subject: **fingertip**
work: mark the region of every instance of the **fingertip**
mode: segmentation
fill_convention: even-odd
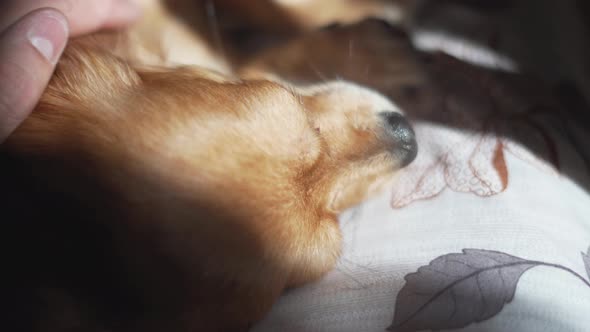
[[[60,12],[54,9],[38,9],[26,15],[5,30],[0,36],[0,142],[19,126],[30,113],[38,102],[54,70],[55,66],[65,47],[68,36],[68,25],[65,16]]]
[[[31,13],[31,25],[28,29],[27,34],[27,38],[31,46],[47,61],[52,65],[56,64],[66,45],[69,33],[69,29],[67,19],[62,13],[57,10],[49,8],[44,8]]]

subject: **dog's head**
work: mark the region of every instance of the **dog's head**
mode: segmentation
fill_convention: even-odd
[[[81,212],[75,216],[78,220],[91,219],[107,226],[121,247],[118,253],[138,267],[148,284],[173,275],[158,265],[158,259],[174,267],[175,275],[198,275],[202,287],[205,279],[226,279],[261,290],[273,298],[285,287],[319,277],[334,265],[340,249],[340,237],[336,221],[336,214],[363,199],[414,158],[417,150],[413,131],[398,108],[379,94],[352,84],[341,82],[298,88],[267,80],[242,80],[230,78],[204,69],[183,67],[174,69],[150,68],[134,65],[104,50],[74,43],[66,52],[48,89],[34,113],[2,146],[4,153],[23,163],[25,177],[35,175],[52,196],[69,199]],[[202,297],[203,289],[195,290]]]

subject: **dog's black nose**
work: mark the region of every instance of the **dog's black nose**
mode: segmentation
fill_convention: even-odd
[[[394,155],[398,158],[402,167],[407,165],[413,161],[417,156],[418,148],[416,140],[415,133],[410,124],[402,114],[394,112],[382,112],[381,115],[384,120],[384,127],[387,138],[392,141]]]

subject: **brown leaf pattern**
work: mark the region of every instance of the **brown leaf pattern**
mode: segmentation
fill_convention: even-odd
[[[531,82],[508,74],[499,74],[470,66],[441,55],[436,57],[430,66],[433,77],[444,77],[444,80],[433,81],[429,96],[433,101],[421,110],[417,117],[434,120],[415,123],[420,153],[416,161],[403,171],[399,181],[393,189],[391,203],[394,208],[401,208],[415,201],[435,197],[447,188],[456,192],[470,193],[483,197],[496,195],[507,189],[510,179],[510,174],[506,159],[507,153],[549,174],[558,175],[559,157],[554,138],[557,133],[551,127],[557,105],[542,92],[542,88],[531,88]]]

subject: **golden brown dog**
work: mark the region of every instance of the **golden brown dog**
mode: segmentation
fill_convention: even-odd
[[[264,315],[283,290],[319,278],[333,267],[339,257],[341,237],[337,221],[338,213],[365,198],[415,157],[416,144],[411,127],[394,104],[377,93],[353,84],[338,82],[298,88],[279,81],[237,78],[194,36],[155,5],[146,14],[151,20],[126,34],[94,35],[70,43],[48,88],[34,113],[0,148],[3,220],[4,270],[8,278],[2,303],[9,306],[3,325],[13,331],[229,331],[245,329]],[[164,37],[165,47],[156,47]]]

